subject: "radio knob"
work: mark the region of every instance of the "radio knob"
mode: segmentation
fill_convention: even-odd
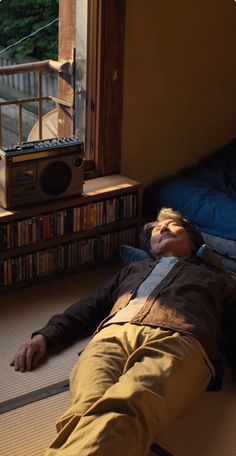
[[[83,162],[83,159],[81,157],[77,157],[73,160],[75,161],[73,162],[75,167],[81,167]]]

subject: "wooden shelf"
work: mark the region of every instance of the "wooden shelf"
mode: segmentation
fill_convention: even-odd
[[[142,213],[142,186],[137,182],[122,175],[112,175],[85,181],[83,194],[79,196],[49,201],[40,204],[27,206],[13,210],[0,209],[0,234],[3,248],[0,252],[0,274],[1,292],[17,287],[53,277],[69,270],[72,272],[85,266],[97,263],[111,258],[118,252],[119,243],[130,243],[135,245],[138,240]],[[57,217],[61,210],[73,219],[65,219],[69,226],[64,225],[49,227],[49,239],[43,236],[37,223],[43,223],[47,219]],[[23,231],[28,223],[34,223],[37,231],[37,237],[28,236],[18,237],[18,230],[19,225]],[[79,229],[75,229],[77,211],[81,210],[78,221]],[[102,220],[95,220],[98,215],[98,210],[102,211]],[[94,209],[92,223],[88,214]]]

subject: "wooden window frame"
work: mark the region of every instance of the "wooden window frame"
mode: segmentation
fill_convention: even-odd
[[[93,3],[93,10],[92,27],[96,32],[93,36],[92,51],[95,61],[92,70],[92,84],[94,96],[92,114],[92,139],[94,146],[94,163],[89,163],[85,176],[90,177],[97,175],[106,175],[120,173],[121,163],[122,112],[123,98],[124,39],[125,31],[125,12],[126,0],[88,0]],[[59,61],[74,61],[76,41],[76,0],[60,0],[59,7]],[[74,74],[66,76],[62,74],[59,78],[58,89],[58,97],[71,103],[71,107],[59,105],[58,120],[58,134],[64,136],[74,134],[74,93],[72,81]]]

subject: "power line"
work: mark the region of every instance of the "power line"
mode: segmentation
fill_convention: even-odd
[[[42,30],[49,27],[54,23],[60,20],[57,18],[55,19],[49,23],[41,27],[29,35],[24,37],[18,41],[8,46],[2,50],[0,51],[0,55],[1,54],[7,50],[15,46],[16,46],[23,41],[28,39],[29,38],[33,36]]]

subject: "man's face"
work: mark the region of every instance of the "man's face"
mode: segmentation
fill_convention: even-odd
[[[180,223],[171,219],[167,219],[167,220],[157,223],[153,230],[151,235],[150,242],[152,252],[158,256],[161,255],[168,256],[187,257],[191,257],[194,249],[193,243],[184,227],[179,224]]]

